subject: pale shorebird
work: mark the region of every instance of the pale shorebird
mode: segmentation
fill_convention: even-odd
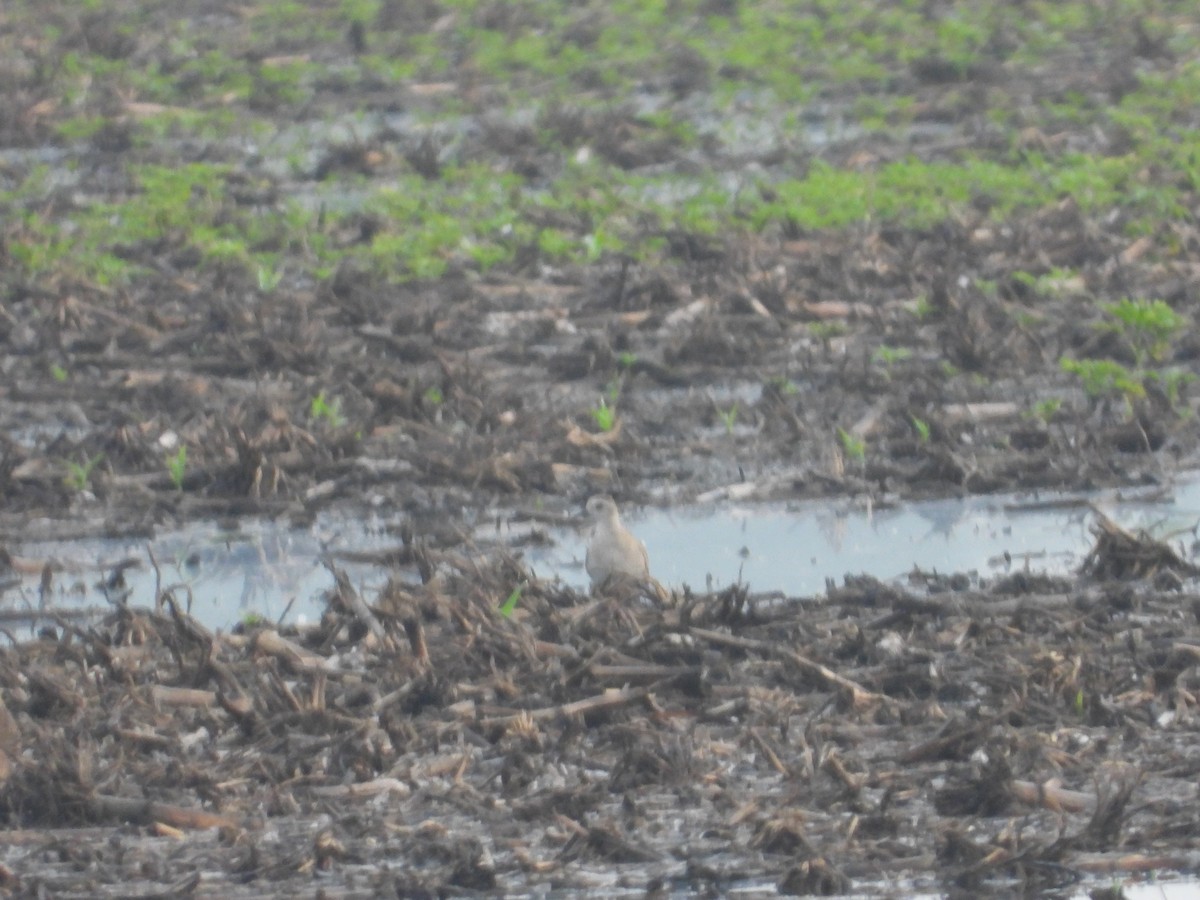
[[[594,592],[616,587],[621,583],[648,590],[661,601],[667,601],[669,594],[663,586],[650,575],[648,554],[645,545],[623,525],[615,500],[606,495],[595,495],[587,501],[586,508],[593,518],[593,529],[588,543],[585,564]]]

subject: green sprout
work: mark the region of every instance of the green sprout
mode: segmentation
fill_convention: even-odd
[[[444,401],[444,397],[440,388],[436,386],[431,386],[424,391],[422,395],[422,399],[425,404],[436,407],[441,405]]]
[[[837,322],[828,322],[823,321],[811,323],[807,326],[809,332],[815,339],[827,344],[832,338],[841,336],[847,333],[847,328],[844,324]]]
[[[310,401],[310,418],[317,420],[325,420],[331,427],[338,428],[345,424],[345,419],[341,412],[341,402],[339,398],[327,399],[323,389]]]
[[[925,421],[914,415],[910,415],[910,419],[915,430],[916,430],[920,443],[928,443],[931,432],[930,425]]]
[[[637,362],[637,355],[629,351],[622,351],[617,358],[618,369],[627,370],[631,369]]]
[[[187,467],[187,450],[186,445],[181,444],[174,455],[166,458],[165,462],[172,483],[177,491],[182,491]]]
[[[511,617],[521,597],[525,584],[523,581],[515,587],[499,608],[499,613],[506,618]]]
[[[1071,270],[1054,267],[1044,274],[1037,275],[1024,271],[1017,271],[1012,273],[1012,278],[1016,282],[1024,285],[1037,295],[1045,297],[1057,297],[1082,289],[1082,281],[1078,274]]]
[[[906,348],[895,348],[884,345],[877,348],[873,356],[874,360],[882,363],[887,366],[890,366],[897,362],[907,359],[911,356],[911,351]]]
[[[69,378],[69,373],[65,368],[57,364],[53,364],[50,368],[51,377],[58,383],[65,383]]]
[[[739,410],[739,405],[735,402],[732,406],[725,410],[719,412],[720,417],[725,427],[726,433],[732,437]]]
[[[77,492],[83,492],[89,488],[91,475],[96,466],[103,460],[104,454],[100,453],[81,464],[68,460],[66,464],[68,472],[63,481],[68,487]]]
[[[1170,339],[1186,326],[1187,320],[1162,300],[1133,300],[1127,298],[1104,308],[1122,324],[1115,327],[1125,333],[1133,347],[1138,366],[1144,365],[1149,361],[1160,362],[1164,359],[1169,348]]]
[[[865,461],[866,444],[865,440],[852,434],[844,429],[838,428],[838,436],[846,456],[853,460],[860,462]]]
[[[1181,417],[1186,418],[1190,413],[1190,409],[1181,402],[1181,388],[1195,381],[1197,377],[1190,372],[1177,368],[1173,368],[1155,373],[1155,377],[1161,383],[1171,405],[1173,409],[1177,410]]]
[[[929,318],[936,312],[935,308],[930,300],[926,296],[922,295],[916,299],[915,305],[913,309],[913,313],[916,318],[921,320]]]
[[[1127,298],[1104,307],[1117,322],[1104,323],[1100,327],[1121,333],[1133,348],[1136,364],[1132,370],[1117,361],[1108,359],[1060,359],[1062,370],[1079,377],[1088,396],[1092,398],[1113,397],[1124,400],[1127,413],[1131,415],[1134,403],[1146,397],[1146,384],[1152,381],[1161,382],[1173,408],[1180,409],[1179,389],[1191,380],[1191,375],[1180,370],[1151,368],[1149,364],[1161,362],[1167,357],[1172,339],[1187,326],[1188,320],[1163,301],[1132,300]]]
[[[1063,402],[1061,398],[1051,398],[1037,402],[1033,409],[1032,414],[1047,424],[1051,422],[1061,407]]]
[[[1064,358],[1059,362],[1063,371],[1076,375],[1081,379],[1085,392],[1093,398],[1108,395],[1122,396],[1129,400],[1145,397],[1145,388],[1137,376],[1123,365],[1113,360],[1089,359],[1078,360]]]
[[[786,376],[781,375],[770,378],[767,382],[767,386],[773,388],[781,396],[793,396],[799,393],[799,387],[796,383]]]
[[[259,290],[263,293],[268,294],[273,293],[282,279],[284,273],[280,270],[276,270],[263,266],[257,266],[257,282]]]
[[[601,431],[606,432],[610,431],[615,427],[616,419],[616,412],[615,407],[609,406],[605,399],[601,398],[597,406],[590,410],[591,415],[597,426]]]

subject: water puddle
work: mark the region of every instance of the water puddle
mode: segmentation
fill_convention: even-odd
[[[23,614],[52,607],[61,612],[107,611],[108,605],[124,601],[137,606],[152,606],[157,589],[168,589],[205,625],[228,628],[250,612],[274,620],[286,615],[319,615],[319,597],[333,582],[319,561],[323,546],[314,533],[290,530],[270,522],[248,522],[234,532],[206,522],[158,536],[152,541],[128,538],[70,541],[40,541],[8,546],[17,577],[8,579],[0,608],[0,621],[19,620]],[[47,565],[51,571],[50,591],[42,591],[42,574]]]
[[[1173,489],[1048,496],[1009,495],[915,503],[892,509],[872,509],[846,502],[758,505],[732,503],[675,510],[627,511],[626,522],[647,544],[654,574],[668,585],[705,590],[743,581],[757,591],[778,591],[795,598],[824,593],[827,580],[840,581],[844,575],[865,573],[887,580],[901,578],[913,570],[994,577],[1021,570],[1065,575],[1076,569],[1092,545],[1090,502],[1128,529],[1146,529],[1191,554],[1200,517],[1200,477]],[[206,626],[226,628],[253,614],[269,621],[305,621],[319,617],[333,579],[320,560],[327,553],[368,593],[382,584],[389,572],[364,560],[401,546],[394,520],[355,521],[324,517],[310,530],[300,531],[267,521],[244,522],[235,532],[207,522],[145,540],[38,541],[8,546],[15,569],[0,581],[0,623],[20,622],[48,606],[60,611],[103,610],[116,601],[151,607],[157,588],[169,588]],[[523,555],[539,578],[558,578],[575,588],[586,588],[584,529],[550,529],[550,544],[525,548]],[[490,515],[477,522],[477,546],[522,545],[545,526]],[[49,591],[42,591],[42,572],[48,563],[53,571]],[[400,577],[417,581],[417,572],[400,570]]]
[[[757,590],[778,590],[791,597],[824,593],[827,578],[841,582],[842,575],[866,573],[888,581],[917,568],[925,572],[972,573],[988,578],[1022,570],[1066,575],[1076,569],[1093,545],[1091,503],[1128,529],[1145,529],[1190,549],[1200,517],[1200,480],[1163,494],[1160,489],[1080,495],[1025,496],[1005,495],[915,503],[892,509],[873,510],[840,501],[779,505],[728,505],[628,514],[626,523],[647,545],[653,573],[668,585],[719,588],[742,580]],[[560,535],[554,549],[528,557],[541,576],[551,571],[573,586],[586,587],[587,577],[583,568],[586,534]]]
[[[1116,879],[1109,885],[1099,884],[1088,891],[1082,891],[1072,896],[1069,900],[1087,900],[1094,895],[1091,890],[1105,887],[1116,886],[1120,888],[1120,896],[1128,900],[1200,900],[1200,881],[1175,881],[1139,884],[1122,883],[1121,879]]]

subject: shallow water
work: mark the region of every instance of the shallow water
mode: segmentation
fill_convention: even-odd
[[[1006,495],[915,503],[889,510],[832,501],[763,505],[733,503],[668,510],[626,510],[627,523],[647,544],[654,574],[666,584],[703,590],[745,581],[753,590],[797,597],[824,593],[827,580],[840,581],[844,575],[866,573],[886,580],[902,578],[916,567],[925,572],[964,573],[986,579],[1019,570],[1065,575],[1077,568],[1092,545],[1090,502],[1128,529],[1146,528],[1190,555],[1200,516],[1200,477],[1194,476],[1171,491],[1106,492],[1090,495]],[[252,612],[269,620],[310,620],[320,615],[332,578],[318,560],[330,552],[362,590],[379,586],[387,575],[379,567],[349,563],[340,554],[399,547],[393,521],[381,518],[368,522],[322,517],[311,531],[298,531],[267,521],[247,521],[235,532],[204,522],[145,541],[127,539],[29,543],[8,547],[23,572],[0,597],[0,615],[12,622],[19,612],[40,609],[39,574],[47,561],[57,570],[47,601],[59,608],[102,607],[121,600],[140,606],[152,606],[157,585],[176,587],[175,594],[207,626],[227,628]],[[558,578],[577,589],[588,585],[583,563],[586,534],[582,529],[551,529],[552,545],[523,551],[538,578]],[[520,541],[532,527],[492,515],[477,522],[478,546]],[[104,579],[124,559],[138,563],[123,570],[123,584],[105,586]],[[400,572],[416,582],[416,572]]]
[[[1191,480],[1163,498],[1150,491],[1103,492],[1090,495],[1004,495],[915,503],[892,509],[873,509],[837,502],[770,505],[725,504],[720,506],[627,513],[627,524],[646,543],[654,575],[667,584],[702,589],[744,581],[759,591],[778,590],[792,597],[824,593],[827,578],[840,581],[843,575],[866,573],[886,580],[900,577],[916,568],[926,572],[973,573],[983,578],[1023,570],[1065,575],[1077,568],[1092,546],[1090,503],[1129,529],[1145,528],[1160,537],[1173,536],[1189,552],[1200,513],[1200,480]],[[583,565],[585,534],[559,536],[558,547],[531,561],[543,576],[547,567],[573,586],[587,586]]]
[[[1200,900],[1200,881],[1173,881],[1154,883],[1129,884],[1123,878],[1115,878],[1110,885],[1120,885],[1125,900]],[[1081,891],[1071,897],[1070,900],[1087,900],[1092,895],[1087,891]],[[1093,886],[1090,890],[1110,886],[1108,884],[1101,883]]]

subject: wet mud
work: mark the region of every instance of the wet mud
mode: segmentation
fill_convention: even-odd
[[[1066,355],[1136,359],[1125,335],[1103,327],[1095,298],[1156,297],[1186,312],[1193,298],[1191,267],[1160,262],[1120,226],[1065,196],[1053,207],[1013,215],[1002,228],[980,213],[922,229],[867,222],[834,234],[793,228],[734,235],[656,234],[670,252],[652,265],[623,253],[551,268],[534,261],[487,274],[452,265],[440,278],[400,283],[348,264],[321,281],[289,280],[267,292],[244,267],[204,265],[169,236],[124,250],[155,276],[128,290],[22,276],[15,265],[0,266],[0,540],[16,556],[23,540],[142,534],[199,519],[276,518],[302,528],[323,510],[357,518],[381,509],[405,519],[382,569],[403,565],[421,574],[364,597],[342,578],[320,624],[282,631],[254,621],[215,634],[188,615],[186,592],[164,582],[153,597],[86,622],[49,612],[0,650],[0,889],[27,896],[404,897],[590,892],[596,896],[972,893],[990,890],[1068,891],[1080,881],[1198,869],[1196,675],[1200,646],[1195,569],[1180,550],[1097,517],[1095,549],[1078,575],[1050,578],[1030,571],[982,582],[956,574],[915,572],[904,586],[851,577],[817,597],[784,597],[757,583],[671,599],[592,597],[530,572],[516,547],[481,553],[468,538],[481,510],[559,524],[598,491],[635,505],[859,496],[878,503],[1004,491],[1163,484],[1196,461],[1195,397],[1148,389],[1120,401],[1089,396],[1059,361]],[[51,193],[39,214],[63,220],[125,153],[172,162],[214,154],[248,168],[242,204],[264,204],[340,172],[385,182],[401,163],[438,178],[437,152],[401,134],[327,143],[303,179],[269,175],[216,142],[173,150],[129,142],[116,97],[96,96],[97,112],[113,121],[90,141],[84,184]],[[936,132],[896,142],[874,134],[827,146],[826,160],[867,163],[988,139],[963,98],[997,72],[945,73],[911,69]],[[611,121],[561,114],[556,126],[624,168],[688,165],[662,138],[640,142],[636,115],[616,103]],[[468,72],[453,86],[475,123],[468,149],[504,171],[536,172],[552,163],[532,153],[519,128],[490,119]],[[15,154],[55,143],[36,70],[6,69],[0,141]],[[1068,87],[1106,92],[1130,65],[1117,41],[1063,70]],[[64,20],[56,53],[81,40],[124,59],[139,43],[97,17]],[[1034,295],[1016,273],[1060,268],[1079,272],[1081,289]],[[1049,91],[1042,72],[1011,67],[1002,74],[1012,93]],[[724,161],[728,168],[812,164],[773,153]],[[266,94],[253,109],[283,127],[297,112]],[[1191,331],[1172,341],[1169,362],[1190,366],[1198,346]],[[306,116],[332,116],[347,99],[318,90]],[[186,472],[163,468],[180,441],[188,447]],[[593,412],[609,397],[616,416],[606,429]],[[317,397],[338,398],[337,415],[316,415]],[[365,220],[341,241],[367,240],[375,225]],[[1172,240],[1195,247],[1196,233],[1179,224]],[[46,591],[60,574],[44,560]]]

